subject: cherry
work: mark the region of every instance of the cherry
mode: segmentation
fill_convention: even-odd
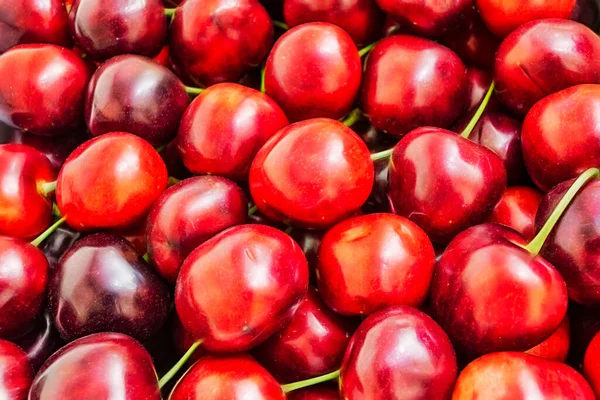
[[[458,56],[446,47],[425,39],[404,35],[398,35],[381,40],[373,49],[368,57],[365,70],[361,95],[361,102],[363,110],[368,117],[373,126],[388,133],[401,136],[418,127],[427,125],[445,127],[453,123],[466,107],[466,68]]]
[[[11,77],[0,82],[0,121],[31,133],[52,135],[58,133],[64,133],[75,126],[80,125],[83,119],[83,100],[89,77],[88,69],[82,59],[70,50],[49,44],[32,44],[16,46],[0,56],[0,76]]]
[[[176,312],[172,313],[171,324],[171,340],[179,357],[183,357],[195,343],[196,339],[184,328]],[[202,347],[198,347],[190,356],[187,362],[188,366],[192,365],[202,357],[204,353]]]
[[[371,153],[377,153],[389,149],[399,142],[399,137],[387,134],[382,131],[377,129],[371,125],[368,121],[359,119],[355,121],[351,120],[352,124],[347,126],[351,127],[361,138],[365,142]],[[346,118],[343,123],[347,124]]]
[[[169,398],[171,400],[201,400],[205,399],[218,400],[242,400],[252,396],[252,400],[285,400],[286,397],[281,387],[273,377],[253,359],[249,355],[239,354],[241,355],[217,356],[204,356],[188,371],[175,387]]]
[[[147,58],[131,55],[115,57],[101,65],[91,78],[86,98],[85,117],[87,126],[94,137],[109,132],[121,131],[136,134],[155,146],[166,143],[175,136],[181,118],[188,105],[188,96],[184,86],[174,73],[165,67],[159,65]]]
[[[16,345],[10,342],[4,340],[0,340],[0,398],[7,400],[26,400],[27,396],[33,377],[33,372],[26,355],[23,350]]]
[[[180,72],[196,86],[206,86],[225,81],[237,81],[252,68],[259,65],[267,55],[273,40],[273,25],[265,8],[256,0],[190,0],[182,3],[175,11],[170,29],[170,45],[171,57]]]
[[[536,346],[526,351],[526,353],[539,357],[564,363],[568,355],[570,344],[570,326],[568,317],[565,317],[555,332],[548,338]]]
[[[191,172],[184,165],[179,152],[176,141],[175,139],[168,144],[162,148],[159,153],[165,164],[167,168],[168,174],[171,178],[172,177],[179,179],[184,179],[192,176]]]
[[[59,174],[56,189],[56,196],[59,209],[69,225],[79,230],[88,230],[96,228],[114,228],[125,227],[138,220],[146,214],[152,204],[165,189],[167,182],[167,172],[164,163],[152,146],[142,139],[134,135],[121,132],[112,132],[90,140],[80,146],[69,156]]]
[[[153,205],[147,223],[148,253],[154,267],[161,276],[171,283],[175,283],[181,265],[185,259],[195,248],[221,231],[233,226],[243,224],[247,217],[247,205],[244,193],[237,185],[225,178],[214,176],[201,176],[184,180],[166,190]]]
[[[594,400],[594,395],[589,385],[581,375],[567,365],[526,354],[511,352],[501,352],[486,355],[470,363],[459,375],[452,397],[453,400],[463,400],[479,398],[489,400],[509,399],[514,400],[527,400],[532,398]]]
[[[138,54],[151,57],[159,53],[166,39],[167,29],[167,23],[164,13],[164,8],[160,0],[104,0],[100,2],[93,0],[75,0],[69,14],[69,26],[76,44],[87,54],[97,60],[104,60],[120,54]]]
[[[568,360],[569,364],[574,366],[581,367],[584,360],[584,356],[588,346],[594,337],[600,330],[600,315],[595,308],[583,306],[575,302],[570,302],[568,312],[570,324],[571,335],[572,339],[569,351]]]
[[[566,20],[551,19],[530,22],[517,29],[504,40],[498,49],[494,67],[494,72],[498,95],[503,104],[516,114],[525,115],[535,103],[548,95],[578,84],[591,83],[600,83],[600,65],[593,61],[600,58],[600,38],[593,31],[581,24]]]
[[[281,130],[265,144],[255,157],[251,167],[249,181],[252,196],[259,211],[275,221],[288,221],[295,226],[314,228],[325,228],[351,215],[359,209],[368,197],[373,183],[373,165],[367,148],[360,138],[350,129],[339,122],[323,118],[317,118],[293,124]]]
[[[366,45],[378,39],[383,34],[382,27],[385,20],[385,15],[379,8],[374,0],[354,0],[348,1],[336,0],[333,2],[321,2],[317,0],[283,0],[285,22],[291,28],[304,23],[321,21],[334,24],[344,29],[352,38],[357,45]]]
[[[595,0],[576,0],[576,3],[570,18],[585,25],[589,27],[594,31],[598,31],[599,26],[600,22],[600,5],[595,2]]]
[[[295,228],[291,231],[290,235],[299,245],[306,257],[309,267],[310,280],[312,283],[316,283],[316,272],[318,256],[318,252],[324,232],[322,231],[307,229]]]
[[[524,122],[522,132],[522,149],[526,167],[533,182],[543,191],[547,191],[557,184],[577,176],[588,168],[600,165],[600,115],[596,111],[600,105],[600,85],[578,85],[548,96],[537,103],[528,114]]]
[[[466,75],[466,86],[467,96],[469,100],[467,107],[467,114],[461,118],[458,123],[462,128],[462,123],[466,126],[471,118],[471,113],[475,112],[475,111],[481,103],[485,96],[487,91],[493,80],[490,72],[486,70],[482,70],[474,67],[468,67]],[[490,110],[494,108],[494,98],[492,98],[485,110]],[[460,128],[455,130],[460,131]]]
[[[504,225],[514,229],[518,232],[527,240],[531,240],[535,235],[535,226],[536,214],[539,204],[542,199],[542,193],[535,189],[523,186],[516,186],[512,187],[508,187],[496,205],[487,222],[492,222]]]
[[[44,254],[45,255],[51,269],[54,269],[60,258],[77,240],[81,238],[82,233],[78,232],[67,226],[60,226],[44,241],[44,245],[41,247]]]
[[[58,333],[54,327],[49,313],[44,312],[43,316],[36,322],[32,330],[25,335],[14,341],[26,352],[28,361],[36,372],[43,364],[54,352],[60,348],[63,343]]]
[[[51,43],[68,47],[71,41],[68,30],[68,22],[67,13],[62,0],[30,0],[20,1],[17,6],[13,0],[1,0],[0,5],[0,53],[4,52],[10,48],[19,44],[38,43]]]
[[[345,315],[368,315],[378,310],[389,306],[400,305],[420,306],[426,298],[435,264],[435,256],[432,244],[423,230],[406,218],[392,214],[381,213],[365,215],[347,219],[337,224],[326,233],[319,249],[317,281],[322,299],[332,310]]]
[[[243,225],[230,228],[205,242],[190,254],[183,264],[176,284],[175,301],[177,312],[185,328],[195,338],[202,341],[208,351],[240,351],[252,348],[283,327],[289,321],[294,311],[306,293],[308,282],[308,266],[301,249],[291,238],[279,230],[264,225]]]
[[[584,362],[583,369],[584,373],[592,387],[596,395],[596,397],[600,396],[600,332],[594,338],[589,345],[586,352]]]
[[[232,83],[221,83],[208,88],[192,102],[183,116],[176,141],[182,159],[186,167],[195,174],[217,174],[237,180],[247,180],[250,166],[256,154],[268,139],[289,123],[282,110],[271,98],[256,90]]]
[[[397,306],[380,311],[365,319],[353,336],[346,351],[340,373],[340,390],[342,398],[350,400],[364,399],[379,400],[398,398],[400,390],[404,399],[449,399],[457,374],[456,358],[451,344],[446,334],[430,317],[418,310],[407,306]]]
[[[151,357],[139,343],[130,337],[119,333],[99,333],[82,338],[70,343],[51,356],[34,378],[28,400],[58,399],[65,400],[76,400],[87,399],[106,400],[118,398],[120,400],[161,400],[155,372]]]
[[[389,188],[389,161],[388,157],[373,161],[375,178],[371,193],[362,209],[365,213],[393,212],[388,196]]]
[[[287,399],[290,400],[341,400],[339,392],[337,388],[324,385],[319,386],[313,386],[298,390],[287,394]]]

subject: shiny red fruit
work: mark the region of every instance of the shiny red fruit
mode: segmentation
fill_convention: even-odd
[[[526,353],[539,357],[564,363],[566,360],[569,352],[570,344],[570,326],[568,317],[565,317],[555,332],[548,338],[536,346],[526,351]]]
[[[522,186],[516,186],[512,187],[508,187],[494,208],[487,222],[496,223],[507,226],[517,231],[527,240],[531,240],[535,235],[535,224],[536,214],[538,207],[543,195],[539,190],[533,188]]]
[[[42,317],[38,317],[33,326],[32,330],[26,334],[13,341],[25,351],[29,363],[33,368],[34,372],[38,370],[48,358],[64,344],[58,333],[54,327],[50,316],[48,312],[44,312]]]
[[[591,342],[588,347],[585,356],[583,367],[583,371],[585,375],[592,387],[597,397],[600,397],[600,333],[598,333]]]
[[[341,400],[340,394],[338,389],[334,387],[326,386],[320,385],[322,386],[313,386],[291,392],[287,394],[287,400]]]
[[[468,67],[466,75],[466,88],[468,100],[466,113],[461,117],[457,123],[462,128],[466,126],[470,122],[472,115],[481,103],[485,96],[493,79],[490,71],[480,69],[473,67]],[[493,96],[486,107],[486,111],[491,111],[497,102]],[[458,129],[456,126],[453,130],[459,132],[463,129]]]
[[[23,350],[16,345],[10,342],[4,340],[0,340],[0,397],[4,400],[26,400],[33,378],[33,372],[26,355]]]

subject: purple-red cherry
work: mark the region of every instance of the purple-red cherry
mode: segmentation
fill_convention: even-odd
[[[16,345],[10,342],[4,340],[0,340],[0,398],[4,400],[26,400],[33,378],[33,371],[27,358],[27,354],[20,348]]]
[[[507,226],[517,231],[527,240],[533,239],[535,232],[535,226],[536,214],[539,204],[542,199],[542,193],[538,190],[533,188],[522,186],[508,187],[494,208],[487,222],[496,223]]]
[[[43,316],[36,321],[32,330],[25,335],[13,341],[26,352],[28,361],[36,372],[50,356],[62,346],[63,342],[53,325],[52,320],[48,312],[44,312]]]

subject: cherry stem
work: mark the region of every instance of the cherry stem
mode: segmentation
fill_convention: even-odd
[[[359,57],[362,57],[368,53],[373,49],[378,42],[374,42],[364,47],[358,51]]]
[[[273,25],[283,30],[289,30],[289,26],[283,22],[275,20],[273,20]]]
[[[165,8],[164,10],[164,14],[167,16],[172,18],[176,10],[176,8]]]
[[[190,95],[196,96],[200,94],[205,90],[201,88],[199,88],[187,86],[184,85],[185,91]]]
[[[373,161],[377,161],[383,159],[388,158],[392,155],[393,151],[394,148],[392,148],[379,152],[371,154],[371,160]]]
[[[170,187],[182,181],[174,177],[168,177],[168,179],[167,186]]]
[[[52,210],[52,214],[56,217],[62,217],[62,214],[59,209],[56,203],[53,203]]]
[[[256,205],[252,206],[252,207],[248,209],[248,216],[251,216],[256,213],[257,209],[258,210]]]
[[[539,232],[525,247],[532,255],[536,256],[540,251],[549,235],[558,221],[582,187],[592,178],[600,178],[600,170],[596,168],[590,168],[581,174],[575,181],[563,196],[550,215]]]
[[[37,238],[30,242],[33,246],[37,247],[59,227],[65,222],[66,218],[67,217],[62,217],[47,229],[40,235]]]
[[[284,232],[287,234],[290,234],[292,232],[293,228],[292,226],[287,226],[287,227]]]
[[[265,83],[265,77],[266,65],[262,67],[261,74],[260,90],[263,94],[264,93],[266,92]]]
[[[343,124],[349,127],[353,125],[355,123],[361,118],[362,114],[361,110],[359,108],[355,108],[355,109],[351,111],[349,115],[341,121]]]
[[[40,184],[39,183],[38,192],[44,196],[47,196],[55,191],[57,183],[57,181],[52,181],[54,182],[45,182]]]
[[[193,354],[196,350],[202,343],[202,339],[192,344],[185,354],[181,357],[179,361],[160,379],[158,383],[159,389],[162,389],[178,372],[185,364]]]
[[[304,380],[292,383],[286,384],[281,386],[284,392],[287,393],[299,389],[306,387],[312,386],[320,383],[333,380],[339,378],[340,374],[340,370],[336,370],[336,371],[317,377]]]
[[[487,106],[492,95],[495,87],[495,83],[496,82],[492,81],[486,94],[472,118],[469,123],[464,129],[460,135],[464,138],[468,139],[472,131],[480,119]]]
[[[146,252],[143,256],[142,258],[147,262],[150,262],[150,257],[148,252]]]

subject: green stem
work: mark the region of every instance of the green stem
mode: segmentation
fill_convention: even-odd
[[[164,144],[155,148],[156,152],[159,153],[161,152],[166,148],[167,144]]]
[[[336,371],[317,377],[305,380],[287,384],[281,386],[284,392],[287,393],[299,389],[306,387],[315,385],[324,382],[336,379],[340,376],[340,370],[336,370]]]
[[[54,182],[46,182],[39,184],[38,188],[38,192],[44,196],[46,197],[47,196],[55,191],[57,183],[57,181],[52,181]]]
[[[182,181],[174,177],[168,177],[168,181],[167,186],[170,187]]]
[[[176,8],[165,8],[164,10],[164,14],[169,17],[171,18],[173,17],[176,10]]]
[[[59,218],[62,217],[62,214],[59,209],[56,203],[53,203],[52,210],[53,217],[54,216]]]
[[[372,50],[373,48],[378,42],[374,42],[364,47],[358,51],[359,57],[361,57],[361,58]]]
[[[472,131],[478,122],[486,108],[488,104],[494,90],[495,86],[495,82],[493,80],[484,98],[478,108],[476,112],[469,123],[464,129],[461,134],[462,137],[468,139]]]
[[[258,210],[256,205],[252,206],[248,211],[248,216],[251,216],[256,213],[257,209]]]
[[[143,256],[142,258],[147,262],[150,262],[150,257],[148,252],[146,252]]]
[[[288,234],[290,234],[292,232],[293,228],[292,226],[287,226],[286,230],[285,228],[285,233]]]
[[[62,217],[52,225],[45,231],[30,243],[34,246],[37,247],[49,236],[59,227],[65,222],[66,218],[67,217]]]
[[[371,160],[373,161],[377,161],[385,158],[389,158],[392,155],[394,148],[392,148],[379,152],[371,154]]]
[[[355,109],[351,111],[349,115],[344,119],[341,122],[345,125],[349,127],[353,125],[355,123],[361,118],[362,114],[361,110],[359,108],[355,108]]]
[[[184,85],[185,89],[186,92],[190,95],[196,96],[202,93],[204,90],[203,88],[199,88],[187,86]]]
[[[289,28],[289,26],[281,21],[273,20],[273,25],[283,30],[288,30]]]
[[[266,92],[265,83],[265,76],[266,64],[261,70],[261,75],[260,90],[263,94],[264,93]]]
[[[600,170],[596,168],[590,168],[581,174],[575,181],[564,195],[556,206],[543,226],[536,236],[525,247],[533,256],[537,255],[543,246],[548,236],[551,232],[556,224],[563,214],[574,198],[584,185],[592,178],[600,178]]]
[[[159,380],[158,385],[161,390],[177,373],[185,364],[193,354],[197,348],[201,345],[202,341],[203,340],[199,340],[190,346],[190,347],[187,351],[175,365]]]

